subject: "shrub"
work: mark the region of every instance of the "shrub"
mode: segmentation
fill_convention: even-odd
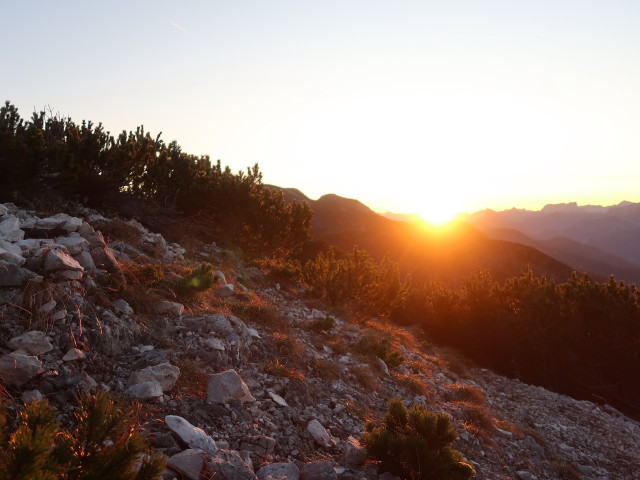
[[[214,275],[212,265],[206,262],[201,264],[198,268],[194,269],[187,275],[176,283],[175,290],[180,295],[194,295],[195,293],[205,291],[213,286],[217,279]]]
[[[76,425],[70,430],[62,430],[55,418],[55,410],[44,401],[28,403],[20,414],[16,430],[9,435],[5,432],[6,420],[4,415],[0,415],[0,478],[9,478],[19,480],[77,480],[90,479],[94,480],[118,478],[125,480],[152,480],[160,478],[165,464],[163,457],[158,454],[148,455],[148,450],[143,439],[132,427],[129,410],[116,405],[104,392],[95,395],[83,394],[80,398],[80,405],[75,415]]]
[[[319,318],[315,320],[308,325],[308,329],[314,331],[319,332],[330,331],[335,325],[335,319],[330,316],[322,318]]]
[[[390,341],[386,338],[373,335],[365,335],[356,345],[356,351],[362,354],[370,356],[376,356],[384,361],[390,369],[400,366],[405,361],[405,357],[398,351],[392,349]]]
[[[402,478],[416,480],[430,479],[447,480],[464,480],[472,477],[475,472],[471,466],[461,461],[461,454],[449,447],[458,438],[447,414],[437,414],[427,410],[421,405],[414,405],[408,410],[399,398],[389,400],[386,413],[380,424],[369,422],[366,427],[366,432],[363,437],[363,442],[367,448],[369,456],[381,463],[382,468]]]

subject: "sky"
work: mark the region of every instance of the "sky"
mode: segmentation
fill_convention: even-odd
[[[435,221],[457,212],[518,207],[536,210],[549,203],[610,204],[640,200],[640,2],[611,0],[361,1],[165,1],[55,2],[36,0],[29,2],[8,2],[2,7],[4,47],[0,52],[0,93],[26,117],[43,107],[79,122],[84,119],[100,122],[114,134],[142,125],[154,135],[161,132],[164,141],[176,140],[187,153],[210,156],[237,171],[259,163],[265,183],[297,188],[313,199],[328,193],[359,199],[376,211],[415,212]]]

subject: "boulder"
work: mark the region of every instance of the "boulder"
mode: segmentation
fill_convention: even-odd
[[[0,260],[4,260],[21,266],[27,261],[23,256],[23,251],[21,247],[17,244],[8,242],[0,239]]]
[[[21,335],[13,338],[6,343],[8,347],[15,350],[21,349],[30,354],[35,355],[41,355],[53,349],[52,345],[44,332],[38,331],[29,331]]]
[[[162,389],[162,391],[167,392],[172,390],[180,374],[180,370],[178,367],[166,362],[158,365],[147,367],[131,374],[128,384],[133,385],[144,382],[155,381],[159,383]]]
[[[134,314],[134,310],[132,308],[125,300],[120,298],[113,301],[112,304],[115,310],[116,314],[121,313],[129,316]]]
[[[257,480],[256,476],[247,464],[243,461],[238,452],[229,450],[224,450],[220,449],[213,455],[209,456],[206,460],[206,464],[207,470],[211,478],[218,480]]]
[[[72,257],[66,252],[56,249],[51,249],[45,254],[44,267],[45,272],[68,271],[83,272],[83,267]]]
[[[0,357],[0,379],[3,383],[11,385],[20,386],[26,383],[34,377],[40,370],[42,366],[42,362],[36,357],[14,352]]]
[[[70,255],[76,255],[82,252],[88,252],[90,249],[90,245],[88,241],[84,238],[80,236],[75,237],[58,237],[55,241],[56,245],[65,246]]]
[[[67,362],[79,360],[84,358],[84,352],[76,348],[72,348],[67,351],[67,352],[63,357],[63,361]]]
[[[333,466],[330,462],[324,461],[316,461],[303,465],[300,469],[300,480],[337,480],[337,475]]]
[[[83,222],[82,218],[72,217],[68,214],[60,213],[53,216],[42,219],[38,219],[36,223],[36,227],[42,229],[62,229],[68,232],[73,232],[78,231]]]
[[[148,399],[161,397],[163,395],[163,391],[161,385],[154,380],[142,382],[131,386],[126,390],[128,394],[140,399]]]
[[[201,429],[192,425],[182,417],[174,415],[169,415],[165,417],[165,422],[168,428],[177,435],[179,439],[191,448],[203,450],[208,453],[215,453],[218,449],[214,440]]]
[[[281,480],[299,480],[299,469],[294,463],[275,463],[273,464],[267,465],[259,469],[256,474],[259,480],[264,480],[268,477]]]
[[[192,480],[200,480],[203,468],[204,468],[204,459],[206,454],[203,450],[197,449],[187,449],[167,459],[167,466],[181,475],[183,479]]]
[[[231,369],[220,373],[211,375],[208,380],[207,391],[207,398],[209,402],[220,403],[227,403],[236,399],[242,402],[254,402],[255,398],[251,394],[245,383],[235,370]]]
[[[45,398],[44,396],[39,390],[35,389],[36,390],[30,390],[26,391],[21,395],[21,399],[24,403],[28,403],[33,401],[37,401],[41,400]]]
[[[317,419],[314,419],[309,422],[307,426],[307,430],[311,435],[315,442],[319,445],[326,448],[330,448],[334,446],[334,442],[326,430],[322,425]]]
[[[349,467],[358,467],[364,464],[366,460],[367,456],[367,450],[361,446],[360,442],[355,438],[353,436],[349,436],[344,445],[343,452],[343,460],[345,465]]]
[[[29,278],[34,278],[36,274],[13,263],[7,262],[3,260],[0,260],[0,287],[17,287],[21,286],[23,282]]]
[[[24,231],[20,227],[20,223],[18,218],[12,216],[5,219],[0,223],[0,239],[10,242],[16,242],[24,239]]]
[[[92,271],[96,269],[95,263],[90,253],[86,251],[82,251],[75,255],[74,256],[75,260],[86,270]]]

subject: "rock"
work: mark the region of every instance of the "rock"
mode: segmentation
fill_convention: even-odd
[[[271,399],[278,405],[284,407],[288,407],[286,400],[279,395],[271,391],[267,392]]]
[[[122,313],[126,315],[133,315],[134,311],[130,306],[125,300],[120,298],[112,302],[112,304],[114,307],[116,313]]]
[[[386,376],[389,376],[389,370],[387,365],[383,360],[376,356],[375,360],[375,364],[376,368]]]
[[[26,391],[21,395],[21,399],[24,403],[28,403],[33,401],[37,401],[41,400],[45,398],[43,394],[38,390],[37,389],[35,390],[30,390]]]
[[[75,260],[86,270],[92,271],[96,270],[96,266],[92,256],[88,251],[82,251],[74,256]]]
[[[37,357],[16,353],[0,356],[0,379],[5,383],[11,385],[20,386],[26,383],[34,377],[40,370],[42,366],[42,362]]]
[[[4,215],[8,214],[9,210],[8,207],[3,204],[0,204],[0,216],[4,216]]]
[[[343,460],[345,465],[351,467],[358,467],[364,464],[366,460],[367,456],[367,450],[361,446],[360,442],[355,438],[353,436],[349,436],[344,445],[343,454]]]
[[[75,232],[80,228],[83,222],[82,218],[72,217],[65,213],[60,213],[53,216],[42,219],[38,219],[36,223],[36,228],[47,229],[55,229],[60,228],[68,232]]]
[[[25,272],[26,270],[21,268],[17,265],[13,263],[2,260],[0,260],[0,287],[17,287],[21,286],[23,282],[26,278]]]
[[[38,311],[42,314],[47,314],[49,313],[56,307],[57,303],[55,300],[53,300],[41,305]]]
[[[316,461],[303,465],[300,469],[300,480],[337,480],[337,475],[331,463],[326,461]]]
[[[23,252],[21,247],[14,243],[10,243],[4,240],[0,240],[0,260],[3,260],[21,266],[27,261],[23,256]]]
[[[67,352],[63,357],[63,361],[67,362],[72,361],[83,359],[84,359],[84,352],[76,348],[72,348],[67,351]]]
[[[243,461],[238,452],[229,450],[224,450],[220,449],[213,455],[209,456],[206,460],[206,464],[207,470],[211,478],[218,480],[257,480],[256,476],[246,463]]]
[[[241,438],[240,441],[240,450],[246,450],[252,452],[261,457],[271,454],[274,450],[277,443],[276,440],[270,437],[262,435],[254,435]]]
[[[140,399],[148,399],[161,397],[163,395],[163,391],[161,385],[157,381],[153,380],[139,383],[133,385],[126,390],[128,394]]]
[[[57,246],[58,245],[66,247],[69,254],[74,255],[80,254],[82,252],[89,252],[90,248],[90,244],[84,237],[79,236],[77,237],[60,237],[56,238],[55,242]]]
[[[521,480],[534,480],[535,478],[535,476],[531,473],[527,471],[518,471],[516,474],[517,478]]]
[[[40,331],[30,331],[13,338],[6,343],[8,347],[15,350],[21,349],[30,354],[35,355],[40,355],[50,351],[53,349],[53,345],[49,341],[45,333]]]
[[[222,271],[218,270],[214,272],[214,280],[220,284],[224,285],[228,283],[227,282],[225,275]]]
[[[155,313],[162,314],[167,314],[173,316],[179,316],[183,314],[184,310],[184,306],[180,303],[163,300],[154,305],[154,309]]]
[[[206,434],[203,430],[192,425],[182,417],[174,415],[169,415],[165,417],[165,422],[168,428],[178,436],[180,440],[191,448],[203,450],[208,453],[215,453],[218,449],[214,440]]]
[[[132,374],[129,379],[129,384],[133,385],[144,382],[151,381],[155,381],[159,383],[162,389],[162,391],[167,392],[172,390],[180,374],[180,370],[178,367],[166,362],[158,365],[144,368]]]
[[[44,268],[45,272],[68,271],[83,272],[83,267],[72,257],[68,254],[57,249],[51,249],[45,254]]]
[[[294,463],[272,463],[274,464],[267,465],[259,469],[256,474],[259,480],[264,480],[268,477],[281,480],[299,480],[299,469]]]
[[[202,340],[203,344],[212,349],[213,350],[221,351],[225,351],[226,349],[224,344],[221,339],[215,338],[205,338],[203,339]]]
[[[317,444],[326,448],[330,448],[334,446],[334,442],[331,438],[326,430],[322,425],[317,419],[314,419],[309,422],[307,426],[307,430],[311,435]]]
[[[24,231],[20,227],[20,223],[18,218],[12,216],[3,220],[0,224],[0,239],[9,242],[16,242],[24,239]]]
[[[180,474],[184,478],[190,480],[200,480],[202,471],[204,467],[204,459],[206,454],[203,450],[197,449],[188,449],[170,457],[167,461],[167,466]]]
[[[207,399],[209,402],[222,403],[228,403],[235,399],[245,402],[254,402],[255,398],[251,394],[245,383],[235,370],[231,369],[220,373],[211,375],[208,380],[207,391]]]
[[[231,296],[234,292],[234,288],[233,284],[226,284],[216,289],[216,294],[220,297],[225,298]]]

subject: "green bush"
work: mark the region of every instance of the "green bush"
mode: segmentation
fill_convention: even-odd
[[[80,404],[75,415],[76,425],[69,430],[62,429],[55,417],[55,410],[44,401],[28,403],[20,413],[17,428],[10,434],[6,431],[6,415],[0,415],[0,478],[19,480],[96,480],[117,478],[123,480],[158,480],[164,470],[165,462],[161,454],[150,453],[142,437],[135,431],[131,422],[130,411],[115,404],[105,392],[94,395],[84,394],[80,397]]]
[[[179,295],[194,295],[195,293],[205,291],[213,286],[217,279],[214,274],[212,265],[206,262],[201,264],[198,268],[193,269],[190,273],[176,283],[175,290]]]
[[[462,462],[460,453],[449,447],[458,438],[447,414],[437,414],[427,410],[421,405],[414,405],[408,411],[400,399],[395,398],[389,401],[386,414],[380,424],[368,423],[363,438],[369,456],[380,463],[382,468],[404,479],[419,480],[433,479],[444,480],[465,480],[471,478],[475,473],[473,468],[469,464]]]
[[[388,368],[393,368],[398,367],[405,361],[405,357],[397,350],[393,350],[390,341],[386,338],[373,335],[366,335],[358,341],[355,347],[358,352],[364,355],[375,356],[384,361]]]

